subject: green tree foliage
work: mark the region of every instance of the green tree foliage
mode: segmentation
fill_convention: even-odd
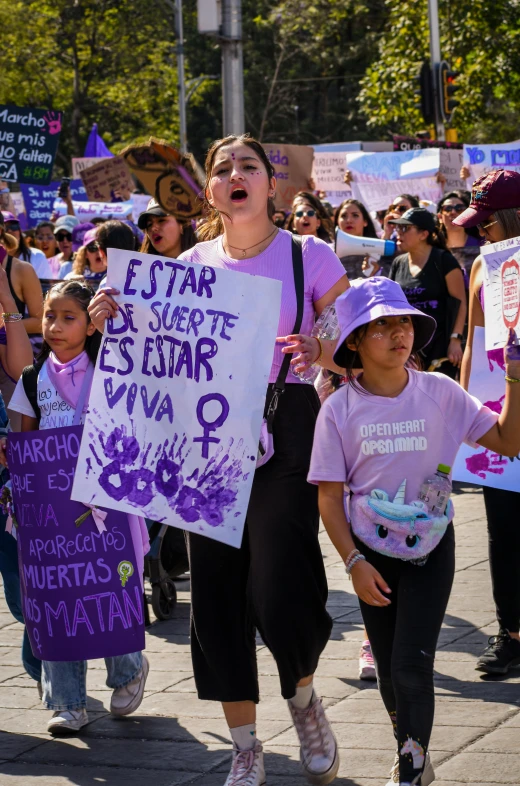
[[[448,0],[440,0],[441,51],[444,58],[462,74],[456,82],[462,87],[455,96],[460,102],[452,117],[451,126],[458,129],[460,138],[469,142],[509,141],[519,136],[520,86],[520,47],[519,4],[514,0],[461,0],[455,5]],[[359,103],[368,120],[369,127],[376,133],[414,133],[424,127],[422,116],[416,107],[417,67],[425,60],[429,60],[429,32],[426,0],[419,2],[403,2],[387,0],[389,15],[373,61],[367,70],[359,96]]]

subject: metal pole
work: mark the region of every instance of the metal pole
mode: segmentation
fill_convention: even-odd
[[[241,0],[222,0],[222,37],[221,41],[222,51],[223,115],[223,132],[224,136],[231,134],[243,134],[245,130],[244,109],[242,30]]]
[[[182,0],[175,0],[176,27],[177,41],[176,49],[178,78],[179,127],[180,143],[180,151],[185,154],[188,150],[186,111],[185,69],[184,62],[183,12],[182,7]]]
[[[430,53],[433,82],[434,97],[435,119],[436,132],[438,140],[445,140],[445,129],[440,110],[440,98],[439,69],[441,61],[438,4],[438,0],[428,0],[429,23],[430,39]]]

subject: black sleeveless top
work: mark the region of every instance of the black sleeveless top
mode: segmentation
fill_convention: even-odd
[[[25,315],[26,309],[26,305],[16,294],[11,282],[11,275],[13,256],[8,256],[5,270],[6,272],[10,290],[16,305],[17,309],[20,314]]]

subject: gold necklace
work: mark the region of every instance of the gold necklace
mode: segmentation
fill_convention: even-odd
[[[245,256],[247,251],[260,245],[271,238],[278,230],[278,227],[275,227],[271,233],[267,237],[255,244],[249,247],[245,248],[236,247],[231,245],[232,244],[227,243],[228,247],[242,252],[242,258],[246,257]]]

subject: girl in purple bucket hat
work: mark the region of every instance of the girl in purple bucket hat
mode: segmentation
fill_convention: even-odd
[[[506,391],[502,414],[494,413],[444,374],[420,372],[416,353],[429,343],[436,326],[434,319],[409,305],[398,283],[381,277],[356,282],[336,300],[336,306],[341,332],[334,356],[336,364],[347,369],[347,383],[327,399],[318,416],[308,480],[319,486],[319,507],[327,532],[345,563],[347,573],[360,600],[361,610],[373,651],[381,695],[393,726],[397,745],[396,758],[387,786],[427,786],[435,779],[428,751],[434,712],[433,672],[435,651],[454,576],[454,545],[453,508],[449,495],[451,467],[461,443],[479,444],[505,456],[516,456],[520,448],[520,383],[520,347],[514,343],[514,332],[504,350]],[[363,369],[357,377],[353,369]]]

